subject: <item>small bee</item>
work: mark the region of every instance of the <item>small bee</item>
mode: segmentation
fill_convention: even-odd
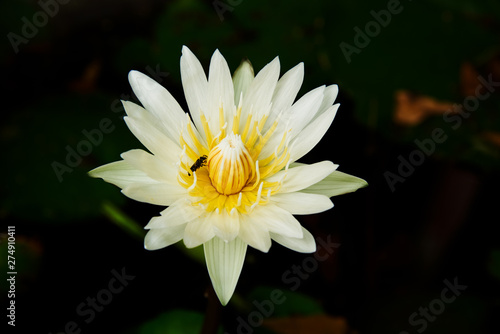
[[[200,168],[207,165],[206,164],[207,157],[206,155],[202,155],[201,157],[196,160],[196,161],[190,168],[191,171],[194,172]],[[188,172],[188,175],[191,176],[191,173]]]

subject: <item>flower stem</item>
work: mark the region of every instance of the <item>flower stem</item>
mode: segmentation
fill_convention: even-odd
[[[219,327],[220,319],[221,318],[222,306],[213,288],[212,284],[209,285],[206,292],[207,300],[207,305],[203,325],[200,334],[216,334]]]
[[[144,229],[135,221],[127,215],[119,208],[110,202],[104,201],[102,204],[102,210],[105,216],[112,222],[121,228],[125,231],[130,235],[140,240],[144,240],[145,233]]]

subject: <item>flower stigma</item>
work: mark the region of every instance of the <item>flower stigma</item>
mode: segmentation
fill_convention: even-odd
[[[248,180],[252,179],[256,173],[255,170],[255,164],[247,149],[241,140],[241,136],[231,133],[210,151],[207,161],[209,176],[214,187],[221,194],[228,195],[237,194],[247,184]]]

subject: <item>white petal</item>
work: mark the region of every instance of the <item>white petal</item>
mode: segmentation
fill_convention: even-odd
[[[159,122],[158,118],[156,116],[149,112],[141,106],[133,102],[121,100],[121,102],[127,115],[130,117],[139,119],[143,119],[144,118],[146,122],[148,122],[153,126],[157,126]]]
[[[273,153],[282,140],[283,134],[287,131],[287,138],[292,139],[297,136],[308,123],[316,116],[323,99],[323,94],[326,87],[322,86],[309,92],[292,105],[293,106],[280,115],[278,126],[275,130],[259,155],[259,159],[264,159]]]
[[[323,100],[325,86],[321,86],[309,92],[303,96],[296,102],[293,105],[288,111],[289,115],[289,126],[291,129],[290,137],[293,138],[300,133],[303,128],[308,125],[311,120],[315,117]]]
[[[339,107],[339,104],[336,104],[320,115],[314,120],[297,135],[291,147],[291,152],[290,161],[293,162],[301,158],[316,146],[323,137],[331,125]]]
[[[170,139],[175,141],[178,140],[180,132],[179,130],[181,125],[185,118],[185,114],[179,104],[165,88],[152,79],[138,71],[131,71],[129,74],[129,82],[135,94],[145,108],[147,110],[156,116],[160,120],[167,131],[167,134]]]
[[[275,241],[288,248],[301,253],[312,253],[316,251],[316,243],[313,237],[310,232],[303,228],[302,227],[303,237],[301,238],[296,238],[286,237],[282,235],[276,234],[271,234],[271,238]]]
[[[256,76],[248,88],[246,93],[243,97],[241,120],[246,120],[251,111],[256,118],[261,118],[263,114],[270,108],[271,101],[279,76],[280,66],[279,59],[277,56],[273,61],[266,65]]]
[[[137,169],[124,160],[113,162],[99,167],[92,170],[89,173],[90,177],[101,178],[104,180],[121,188],[124,188],[132,184],[143,183],[151,183],[155,181],[149,177],[146,173]]]
[[[319,113],[323,112],[332,106],[336,99],[338,95],[338,85],[334,84],[329,86],[325,88],[323,101],[319,109]]]
[[[171,183],[177,184],[177,173],[178,173],[176,165],[173,163],[168,163],[158,158],[143,150],[139,149],[135,149],[128,151],[121,154],[121,157],[131,165],[147,174],[152,178],[156,180]]]
[[[323,195],[313,194],[309,193],[295,192],[290,193],[279,193],[271,197],[271,201],[281,208],[286,210],[292,214],[297,214],[302,215],[319,213],[331,209],[333,206],[333,204],[329,198]]]
[[[166,247],[179,241],[183,238],[184,230],[187,225],[183,224],[182,225],[172,226],[168,228],[162,229],[153,229],[148,232],[145,237],[145,248],[149,250],[155,250]]]
[[[242,239],[246,243],[252,247],[266,253],[268,252],[271,246],[271,240],[270,235],[268,230],[260,224],[256,223],[252,215],[242,215],[241,220],[240,229],[238,237]]]
[[[179,225],[184,224],[200,217],[205,211],[196,206],[191,205],[191,202],[185,198],[181,198],[166,209],[161,212],[161,216],[157,217],[153,217],[150,221],[145,227],[145,229],[161,229]]]
[[[226,305],[229,301],[233,294],[241,272],[246,253],[247,245],[239,237],[230,242],[226,242],[216,237],[204,244],[205,257],[209,274],[215,291],[222,305]]]
[[[214,237],[215,235],[213,226],[209,220],[207,215],[198,219],[194,219],[187,224],[183,240],[186,247],[189,248],[193,248],[198,246],[206,242]]]
[[[204,134],[200,116],[208,111],[206,110],[208,83],[205,73],[201,64],[194,54],[185,46],[183,45],[180,66],[181,64],[181,78],[185,96],[193,121],[196,125],[197,128],[200,133]]]
[[[133,133],[150,152],[168,162],[176,162],[181,152],[180,146],[167,137],[165,133],[161,131],[157,123],[159,122],[156,118],[141,107],[131,102],[123,101],[122,102],[128,115],[124,119],[132,133]]]
[[[240,101],[241,94],[245,95],[247,90],[254,78],[254,71],[252,66],[249,60],[243,60],[239,66],[234,73],[233,77],[234,93],[234,98],[235,104],[237,107]]]
[[[230,71],[226,61],[219,51],[220,50],[216,50],[213,55],[210,63],[208,83],[208,97],[210,100],[209,104],[210,108],[208,111],[210,114],[210,120],[212,132],[216,134],[219,132],[219,109],[222,105],[226,121],[228,121],[228,128],[232,128],[232,116],[235,110],[234,101],[234,89]]]
[[[280,181],[284,175],[285,177],[284,181],[279,193],[287,193],[301,190],[310,186],[320,181],[333,172],[338,166],[329,161],[324,161],[309,165],[301,165],[297,167],[290,168],[287,170],[283,170],[275,174],[265,181],[271,182]]]
[[[230,241],[234,239],[238,235],[240,227],[239,214],[236,212],[229,214],[227,212],[224,208],[219,214],[215,212],[210,214],[207,219],[210,221],[214,228],[215,235],[221,239],[225,241]]]
[[[179,185],[177,185],[155,182],[156,183],[144,184],[133,184],[122,189],[122,193],[128,197],[137,201],[159,205],[170,206],[181,197],[186,196],[187,192],[184,188]]]
[[[299,91],[303,81],[304,73],[304,63],[300,63],[285,73],[279,80],[276,87],[272,100],[273,105],[272,109],[274,113],[278,114],[284,110],[288,109],[293,103]]]
[[[260,221],[261,226],[271,232],[281,234],[286,236],[299,238],[302,237],[302,233],[301,226],[297,219],[289,212],[273,204],[268,204],[264,206],[258,206],[250,213],[254,222]]]
[[[339,171],[335,171],[329,175],[321,181],[302,190],[304,192],[317,194],[321,194],[330,197],[340,195],[356,191],[356,190],[367,186],[368,184],[365,180],[348,174],[343,173]]]

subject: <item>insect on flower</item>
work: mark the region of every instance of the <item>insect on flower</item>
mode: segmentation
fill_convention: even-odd
[[[206,164],[207,157],[206,155],[202,155],[201,157],[196,160],[196,161],[190,168],[191,171],[194,172],[200,168],[207,165]],[[188,175],[191,176],[191,173],[188,172]]]

